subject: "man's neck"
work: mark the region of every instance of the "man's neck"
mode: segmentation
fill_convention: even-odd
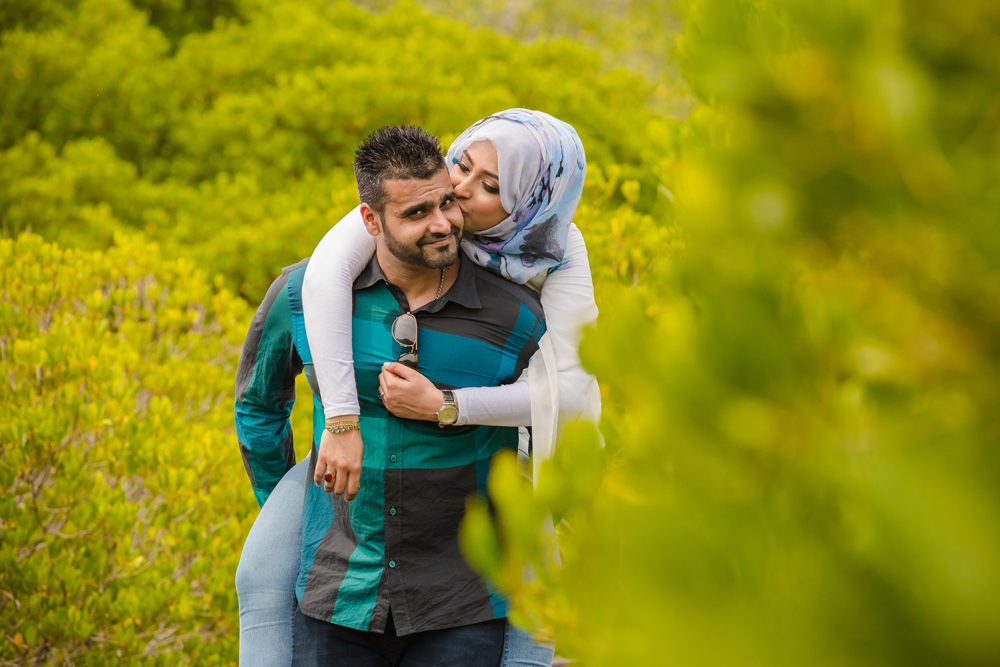
[[[458,275],[461,259],[460,255],[452,265],[443,269],[443,282],[441,269],[430,269],[409,264],[401,261],[393,255],[383,243],[378,243],[376,250],[376,257],[380,267],[387,280],[401,290],[406,298],[411,312],[432,301],[437,297],[439,288],[443,295],[454,283]]]

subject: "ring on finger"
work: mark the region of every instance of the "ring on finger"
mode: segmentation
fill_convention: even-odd
[[[384,398],[384,394],[380,387],[377,392],[378,398],[379,400],[383,400]]]
[[[324,476],[324,481],[327,483],[331,483],[333,480],[333,476],[330,472],[326,472]]]

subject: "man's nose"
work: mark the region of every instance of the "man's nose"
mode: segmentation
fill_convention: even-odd
[[[447,234],[451,232],[452,224],[450,220],[446,217],[445,212],[438,207],[432,215],[428,225],[428,232],[436,234]]]

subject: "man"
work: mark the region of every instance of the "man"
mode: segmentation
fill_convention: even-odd
[[[300,289],[306,261],[287,269],[273,285],[254,319],[237,376],[237,423],[248,471],[261,502],[293,461],[288,416],[294,396],[294,378],[304,367],[314,389],[314,439],[309,471],[326,485],[308,485],[303,513],[303,542],[294,631],[294,664],[497,666],[502,649],[507,604],[463,561],[456,536],[468,496],[485,492],[491,456],[503,449],[517,449],[516,428],[453,425],[456,416],[448,400],[443,401],[438,423],[396,418],[378,400],[379,375],[385,362],[417,362],[420,371],[444,390],[464,386],[486,386],[514,381],[525,368],[545,327],[536,293],[504,280],[459,255],[463,222],[437,140],[415,127],[386,127],[370,136],[357,152],[355,166],[366,227],[376,239],[377,253],[354,285],[353,350],[361,410],[359,431],[365,444],[360,472],[349,468],[346,481],[333,455],[318,448],[324,423],[302,319]],[[355,424],[337,426],[350,435]]]

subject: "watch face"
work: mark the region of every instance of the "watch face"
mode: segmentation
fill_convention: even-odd
[[[457,409],[453,406],[449,405],[444,405],[439,411],[437,416],[440,423],[448,425],[453,424],[457,421],[458,413]]]

